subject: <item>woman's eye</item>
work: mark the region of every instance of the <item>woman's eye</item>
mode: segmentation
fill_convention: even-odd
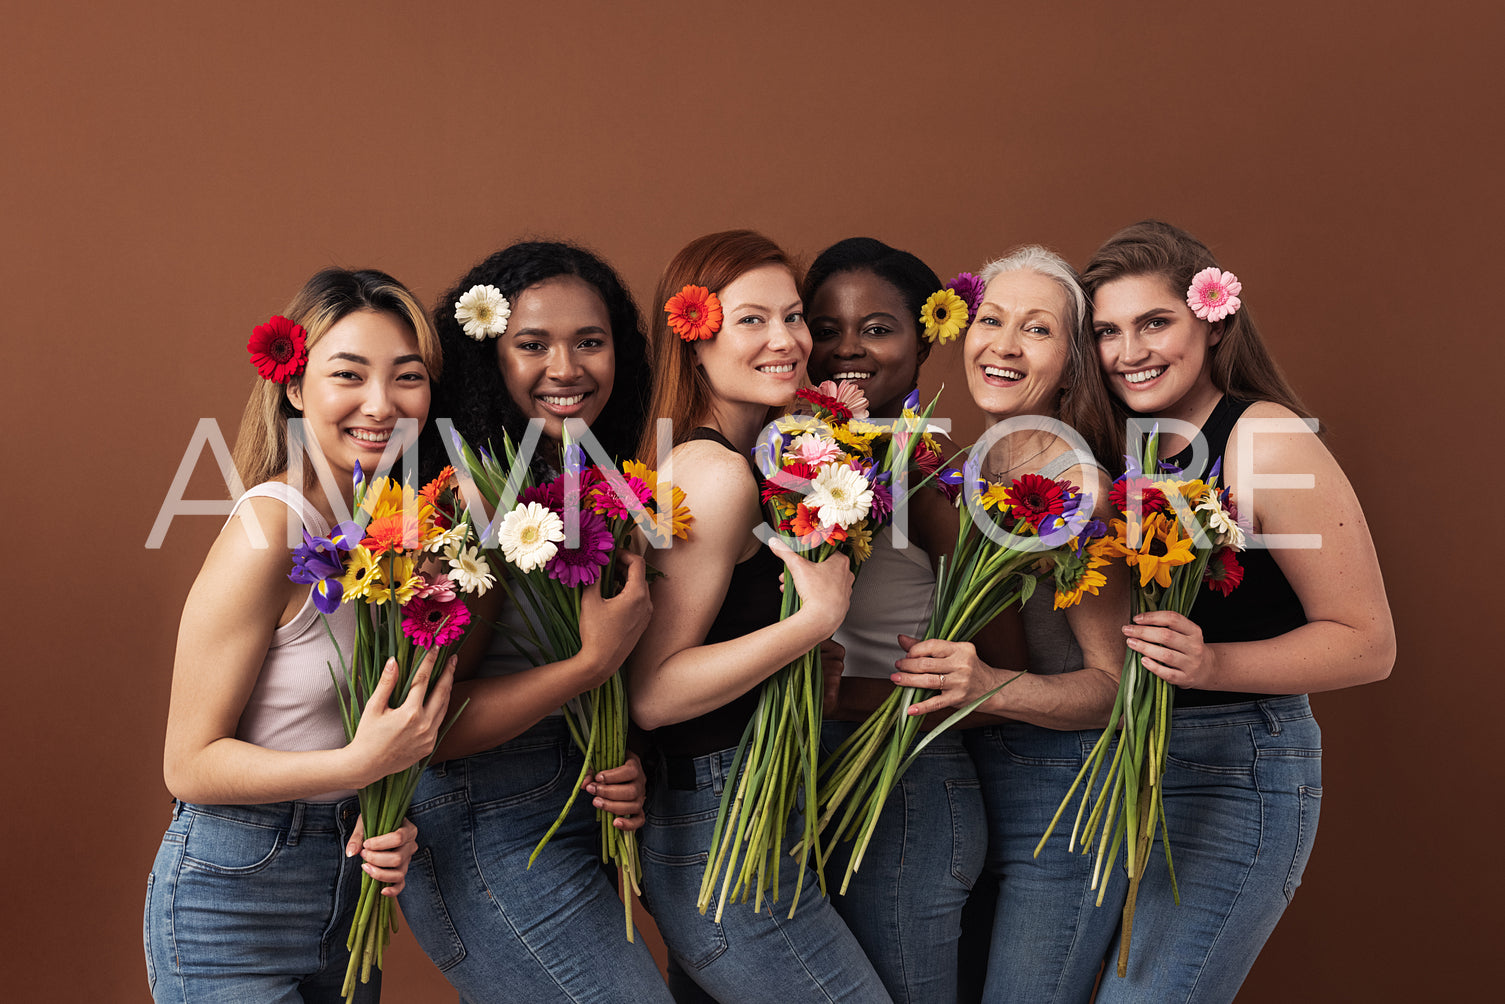
[[[519,351],[533,352],[545,349],[546,347],[543,343],[536,341],[521,342],[515,346]]]
[[[738,319],[737,323],[744,325],[754,325],[762,323],[762,318],[757,315],[748,315]]]
[[[804,316],[802,312],[793,312],[786,316],[785,321],[786,325],[793,326],[803,324],[804,320]]]
[[[605,344],[604,340],[597,338],[587,338],[580,342],[578,348],[585,349],[595,349],[603,347]]]
[[[351,371],[345,370],[347,371],[339,371],[333,374],[334,378],[346,380],[356,380],[360,379],[359,375]]]
[[[1028,332],[1039,335],[1048,337],[1050,335],[1050,331],[1048,327],[1041,325],[1032,325],[1025,328]]]
[[[976,323],[992,326],[999,326],[1000,322],[998,318],[990,316],[984,316],[986,317],[979,318]]]
[[[822,327],[811,331],[813,339],[818,340],[824,340],[837,337],[839,332],[836,329],[828,327]]]
[[[398,380],[404,382],[427,382],[427,374],[418,372],[406,372],[399,375]]]
[[[1107,338],[1114,334],[1115,330],[1109,327],[1100,327],[1095,329],[1095,335],[1099,340]]]
[[[1156,330],[1165,326],[1167,322],[1165,318],[1151,318],[1145,325],[1146,329],[1151,330]]]
[[[868,327],[863,333],[873,337],[880,337],[888,334],[893,330],[881,325],[874,324]]]

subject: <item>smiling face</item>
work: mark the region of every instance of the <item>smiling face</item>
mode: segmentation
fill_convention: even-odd
[[[1111,391],[1134,412],[1198,422],[1206,417],[1220,394],[1211,378],[1211,347],[1221,339],[1224,326],[1197,319],[1180,294],[1158,275],[1131,275],[1101,284],[1093,297],[1094,329],[1099,359]]]
[[[819,287],[806,311],[813,345],[808,366],[812,382],[851,380],[857,382],[870,402],[873,416],[898,417],[904,399],[916,384],[921,344],[917,319],[908,309],[903,296],[895,286],[870,271],[859,269],[834,274]]]
[[[398,419],[414,419],[420,427],[427,418],[431,394],[429,373],[422,360],[416,336],[405,321],[389,313],[361,309],[335,322],[310,348],[305,374],[287,386],[288,400],[301,412],[309,432],[338,476],[350,481],[357,461],[368,471],[373,469],[395,433]],[[404,449],[411,440],[399,443]]]
[[[1019,415],[1042,415],[1055,417],[1058,395],[1065,383],[1070,339],[1066,321],[1069,311],[1066,291],[1054,280],[1033,270],[1017,270],[998,274],[988,283],[979,309],[966,334],[963,350],[969,390],[978,407],[997,421]]]
[[[496,340],[497,362],[510,397],[525,418],[543,418],[545,435],[558,442],[562,438],[564,418],[578,418],[590,425],[601,413],[612,393],[615,371],[615,353],[607,306],[592,286],[574,275],[562,275],[530,286],[514,298],[506,332]]]
[[[711,340],[695,342],[695,354],[712,392],[714,412],[726,420],[735,412],[757,413],[789,404],[803,381],[812,343],[803,315],[799,294],[789,270],[781,265],[764,265],[742,274],[717,293],[723,308],[723,326]]]

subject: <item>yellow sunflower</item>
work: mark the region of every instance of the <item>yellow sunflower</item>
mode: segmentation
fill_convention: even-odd
[[[1139,546],[1135,549],[1120,545],[1127,563],[1138,568],[1140,576],[1140,587],[1144,589],[1152,580],[1165,589],[1171,585],[1171,569],[1195,561],[1192,539],[1181,536],[1178,521],[1158,513],[1150,513],[1145,519],[1137,537]],[[1137,539],[1134,535],[1125,532],[1124,541]],[[1115,528],[1121,526],[1123,521],[1114,520]]]
[[[932,294],[923,305],[920,317],[924,335],[929,341],[943,344],[955,339],[966,327],[968,314],[965,301],[952,290],[948,288]]]

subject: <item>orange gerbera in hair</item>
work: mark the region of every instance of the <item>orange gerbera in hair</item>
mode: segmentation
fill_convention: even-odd
[[[720,329],[723,319],[722,307],[717,296],[705,287],[690,284],[684,287],[667,301],[664,308],[667,314],[670,328],[682,339],[688,341],[712,338]]]

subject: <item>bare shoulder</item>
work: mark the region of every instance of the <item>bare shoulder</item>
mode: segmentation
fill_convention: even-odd
[[[1288,408],[1275,402],[1261,401],[1253,404],[1241,415],[1229,437],[1224,477],[1233,484],[1239,472],[1257,475],[1291,473],[1312,474],[1337,468],[1334,459],[1312,427],[1312,420],[1304,419]],[[1252,448],[1252,457],[1243,457],[1245,446]]]
[[[274,499],[258,497],[246,500],[226,524],[211,547],[190,594],[190,607],[243,607],[280,611],[297,587],[287,578],[293,564],[288,542],[289,531],[299,533],[302,521],[288,506]]]

